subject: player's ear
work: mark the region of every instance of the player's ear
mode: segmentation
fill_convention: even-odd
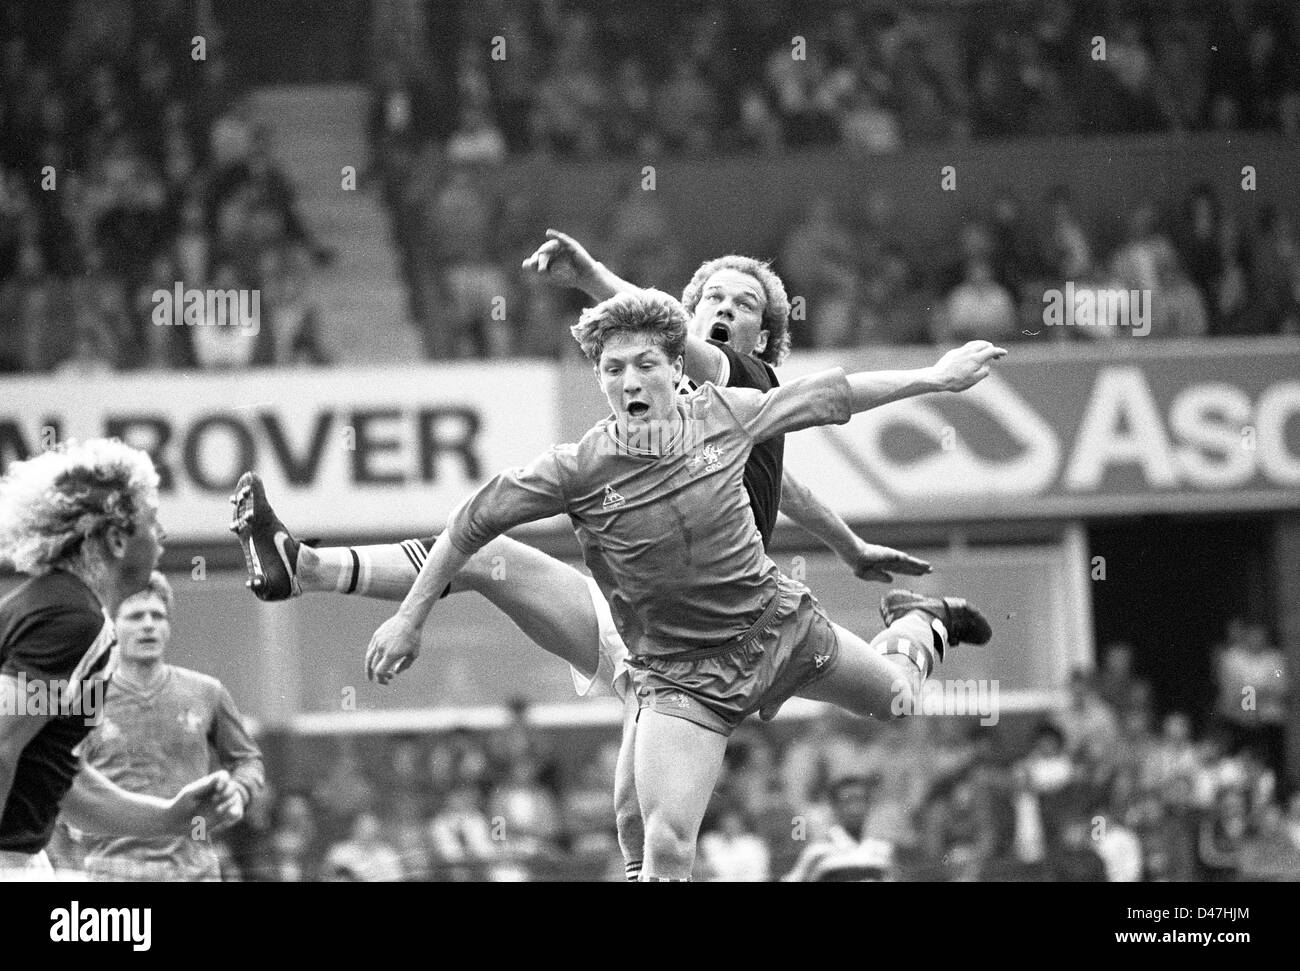
[[[770,331],[766,329],[761,329],[758,334],[754,349],[754,353],[761,354],[766,348],[770,335]]]
[[[129,539],[125,531],[116,525],[109,525],[105,531],[104,536],[104,548],[112,559],[119,560],[124,557]]]

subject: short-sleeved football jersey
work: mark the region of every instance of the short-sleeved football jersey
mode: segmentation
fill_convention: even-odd
[[[47,699],[61,699],[63,711],[52,715],[22,751],[0,822],[0,850],[32,854],[41,851],[50,839],[60,805],[80,767],[80,757],[74,751],[93,726],[90,699],[103,700],[114,657],[115,633],[112,621],[91,590],[77,576],[57,570],[26,581],[0,602],[0,673],[20,680],[26,686],[29,699],[48,688]]]
[[[81,746],[84,760],[117,785],[131,792],[169,798],[217,765],[231,771],[233,780],[244,785],[254,797],[265,785],[260,751],[250,738],[229,692],[215,677],[167,664],[160,682],[146,690],[124,680],[120,674],[112,680],[112,693],[100,723]],[[83,841],[87,851],[86,866],[89,872],[128,877],[147,875],[157,879],[218,879],[220,874],[215,851],[209,843],[186,836],[150,838],[89,835]]]
[[[743,479],[753,444],[808,426],[846,422],[851,415],[849,386],[842,369],[833,369],[767,392],[706,384],[676,402],[682,421],[677,436],[654,455],[617,440],[614,420],[598,422],[577,444],[557,446],[527,466],[498,474],[455,511],[446,533],[458,550],[472,554],[494,536],[524,522],[567,512],[579,537],[588,569],[609,598],[617,627],[632,654],[658,656],[717,645],[748,630],[776,591],[777,568],[767,557]]]

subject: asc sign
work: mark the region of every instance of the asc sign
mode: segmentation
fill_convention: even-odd
[[[806,479],[846,517],[928,519],[1097,515],[1154,512],[1300,508],[1300,341],[1262,340],[1172,343],[1128,340],[1101,345],[1015,345],[991,378],[967,393],[915,398],[856,416],[849,424],[789,436],[786,455],[791,472]],[[932,361],[934,354],[895,353],[850,358],[804,357],[781,370],[788,377],[836,364],[852,367],[913,367]]]

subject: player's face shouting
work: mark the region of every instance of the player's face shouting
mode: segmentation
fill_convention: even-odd
[[[131,661],[149,661],[162,659],[170,641],[171,632],[166,604],[159,596],[149,591],[129,598],[122,603],[115,622],[122,658]]]
[[[702,340],[711,339],[727,344],[742,355],[760,352],[766,347],[769,332],[763,326],[763,314],[766,302],[763,287],[754,277],[734,269],[723,269],[715,273],[705,282],[689,328],[691,335]]]
[[[665,352],[648,337],[639,334],[613,337],[603,349],[597,370],[600,381],[610,406],[620,424],[626,427],[655,422],[671,422],[675,420],[676,388],[682,377],[682,360],[670,361]]]

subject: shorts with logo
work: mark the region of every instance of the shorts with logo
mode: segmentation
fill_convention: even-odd
[[[840,642],[823,608],[804,584],[780,576],[777,608],[770,621],[731,651],[695,660],[674,660],[672,656],[631,656],[628,661],[641,710],[650,708],[663,715],[681,718],[728,737],[746,716],[757,711],[763,720],[770,720],[790,697],[829,674],[840,659]]]

